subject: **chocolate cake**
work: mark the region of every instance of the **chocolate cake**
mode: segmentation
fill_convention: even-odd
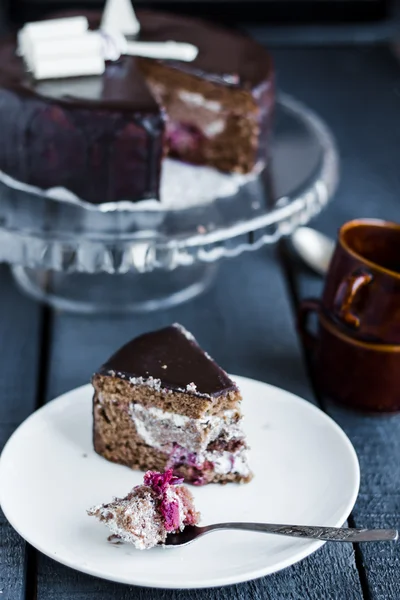
[[[89,516],[95,516],[108,527],[111,532],[110,541],[117,541],[130,543],[140,550],[148,549],[165,542],[168,533],[176,533],[183,530],[185,526],[197,524],[201,515],[195,510],[192,493],[182,485],[183,480],[174,477],[171,469],[163,473],[149,471],[145,474],[143,485],[135,486],[127,496],[121,499],[115,498],[112,502],[93,507],[88,512]]]
[[[116,62],[108,63],[103,76],[35,82],[26,71],[23,61],[16,54],[16,38],[7,38],[0,42],[0,127],[2,138],[0,149],[0,170],[18,181],[45,189],[63,186],[85,201],[96,204],[121,200],[135,201],[158,197],[162,160],[167,155],[195,164],[211,166],[223,171],[245,173],[251,171],[258,162],[266,159],[269,127],[274,98],[273,70],[268,52],[251,39],[240,33],[229,31],[200,20],[138,9],[137,16],[141,25],[139,40],[190,42],[199,48],[198,57],[192,63],[123,56]],[[92,28],[98,28],[102,16],[99,12],[86,13]]]
[[[175,474],[194,484],[201,485],[213,482],[247,482],[252,478],[247,462],[247,447],[241,427],[240,392],[232,380],[200,347],[192,335],[179,325],[175,325],[140,336],[123,347],[107,361],[93,377],[94,394],[93,405],[95,451],[108,460],[141,470],[154,469],[160,471],[171,468]]]

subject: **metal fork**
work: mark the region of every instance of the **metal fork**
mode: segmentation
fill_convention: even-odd
[[[299,538],[323,541],[340,542],[366,542],[397,541],[399,535],[397,529],[368,529],[346,528],[323,527],[317,526],[305,526],[259,523],[230,522],[232,523],[221,523],[201,527],[197,526],[188,526],[181,532],[168,534],[165,542],[162,546],[169,547],[184,546],[190,544],[198,538],[209,533],[220,530],[240,530],[267,533]]]

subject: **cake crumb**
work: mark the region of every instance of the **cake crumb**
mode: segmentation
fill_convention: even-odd
[[[162,369],[167,369],[167,365],[163,364],[165,365],[162,365]]]
[[[108,542],[114,545],[122,545],[123,543],[121,539],[118,535],[112,534],[107,538]]]

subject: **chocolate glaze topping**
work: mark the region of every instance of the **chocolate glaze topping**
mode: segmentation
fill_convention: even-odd
[[[167,41],[190,42],[199,48],[198,56],[193,62],[165,61],[175,69],[184,71],[219,84],[251,90],[267,80],[272,74],[272,67],[268,53],[254,41],[245,35],[214,26],[201,20],[144,10],[137,10],[137,16],[141,24],[139,39],[151,41]],[[94,104],[99,107],[109,109],[145,110],[154,113],[160,110],[149,92],[140,71],[140,60],[133,57],[122,57],[117,63],[109,64],[103,76],[35,82],[26,71],[23,61],[15,54],[16,46],[15,38],[9,37],[0,42],[0,86],[23,93],[49,98],[56,98],[60,101],[81,106]],[[92,28],[99,27],[101,15],[97,12],[85,11]],[[74,11],[67,14],[83,14],[83,11]]]
[[[198,47],[199,51],[195,60],[191,62],[173,62],[175,68],[209,79],[215,80],[222,84],[251,89],[256,87],[271,75],[271,60],[267,51],[252,39],[236,31],[218,27],[200,19],[192,19],[175,15],[138,10],[137,15],[142,27],[140,36],[142,40],[188,42]]]
[[[176,324],[160,330],[148,333],[134,339],[117,351],[99,370],[99,374],[120,377],[125,379],[138,378],[160,380],[162,388],[179,391],[195,395],[215,397],[232,390],[237,390],[235,384],[228,376],[209,356],[205,354],[196,341],[182,326]]]

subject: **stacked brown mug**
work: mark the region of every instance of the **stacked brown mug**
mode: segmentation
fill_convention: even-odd
[[[321,300],[311,299],[304,300],[299,310],[299,328],[305,342],[312,349],[315,360],[315,371],[318,385],[322,394],[347,406],[375,412],[392,412],[400,410],[400,225],[381,220],[359,219],[347,223],[340,229],[335,252],[330,265],[323,294]],[[316,336],[309,331],[308,318],[312,311],[318,314],[318,331]]]

